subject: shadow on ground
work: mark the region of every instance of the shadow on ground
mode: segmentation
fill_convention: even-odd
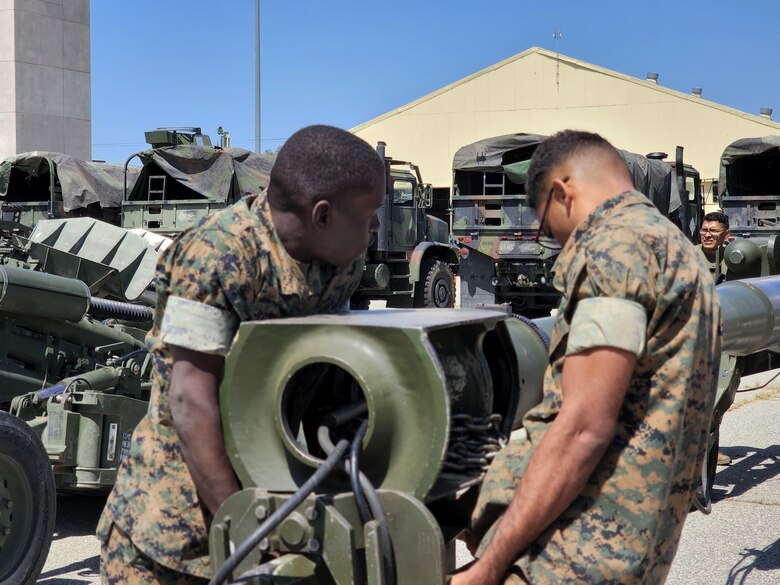
[[[735,463],[727,467],[719,468],[715,478],[715,484],[713,488],[712,499],[715,502],[740,496],[760,484],[780,475],[780,445],[772,445],[762,449],[751,447],[736,446],[719,448],[722,452],[730,456]]]
[[[37,585],[82,585],[85,583],[93,583],[99,574],[99,558],[97,555],[87,559],[65,566],[42,573],[37,580]],[[59,577],[65,575],[67,577]]]
[[[727,585],[744,585],[749,575],[754,571],[776,571],[780,569],[780,538],[763,549],[745,549],[740,554],[742,558],[730,569]]]
[[[57,499],[57,513],[54,540],[70,536],[79,536],[94,535],[98,521],[106,500],[106,496],[97,496],[58,494]]]

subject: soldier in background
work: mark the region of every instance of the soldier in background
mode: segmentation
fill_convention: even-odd
[[[720,351],[720,311],[713,283],[693,245],[642,194],[634,190],[627,168],[617,151],[598,134],[565,130],[542,143],[533,155],[526,189],[543,231],[563,245],[555,266],[555,286],[564,295],[554,323],[543,401],[523,418],[528,440],[511,442],[494,460],[486,476],[472,520],[470,543],[479,543],[476,562],[452,580],[453,585],[511,583],[557,584],[570,583],[660,584],[666,579],[699,480],[711,420]]]
[[[730,238],[729,223],[729,219],[727,215],[719,211],[709,213],[704,216],[702,226],[700,232],[700,244],[696,246],[701,252],[711,272],[714,275],[717,285],[725,279],[727,267],[724,258],[725,242]]]
[[[364,254],[372,233],[378,230],[377,212],[384,199],[385,164],[368,144],[344,130],[326,126],[312,126],[296,132],[279,151],[266,192],[246,197],[232,206],[204,218],[198,225],[183,232],[159,260],[157,285],[158,299],[154,324],[146,340],[154,362],[153,386],[148,412],[134,432],[128,454],[123,458],[115,484],[96,531],[101,542],[101,578],[106,585],[146,583],[205,583],[212,573],[208,563],[208,526],[213,515],[226,498],[240,489],[223,442],[218,401],[218,386],[225,357],[240,322],[330,312],[345,308],[362,275]]]
[[[724,212],[716,211],[704,215],[700,236],[701,243],[695,247],[701,251],[703,257],[717,285],[726,280],[727,266],[724,258],[725,244],[730,237],[729,218]],[[730,456],[718,450],[717,459],[717,465],[722,466],[730,465],[732,461]],[[719,428],[720,420],[716,420],[715,428]]]

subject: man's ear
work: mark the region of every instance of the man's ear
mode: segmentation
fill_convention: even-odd
[[[331,208],[330,202],[326,200],[319,200],[312,208],[311,214],[313,226],[320,228],[325,228],[330,220]]]

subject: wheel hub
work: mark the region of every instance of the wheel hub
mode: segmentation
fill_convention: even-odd
[[[31,513],[32,508],[31,487],[22,469],[15,460],[0,454],[0,569],[14,566],[24,552],[31,529]],[[0,580],[4,576],[0,570]]]
[[[446,283],[441,280],[438,280],[435,285],[434,292],[434,302],[438,308],[443,308],[449,306],[450,296],[451,294],[449,288]]]

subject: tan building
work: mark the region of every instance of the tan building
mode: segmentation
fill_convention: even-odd
[[[699,96],[668,89],[650,80],[636,78],[535,47],[352,129],[354,133],[373,144],[380,140],[388,143],[388,153],[399,159],[412,161],[420,165],[424,180],[439,188],[450,186],[453,154],[462,146],[489,137],[520,132],[548,135],[564,128],[576,128],[599,132],[619,148],[642,154],[661,150],[673,157],[677,145],[685,146],[685,161],[698,169],[704,179],[717,178],[720,157],[725,147],[738,138],[780,134],[780,125],[767,116],[753,115],[706,100]]]
[[[64,153],[86,160],[91,158],[90,15],[89,0],[0,0],[0,159],[22,152],[38,150]]]

